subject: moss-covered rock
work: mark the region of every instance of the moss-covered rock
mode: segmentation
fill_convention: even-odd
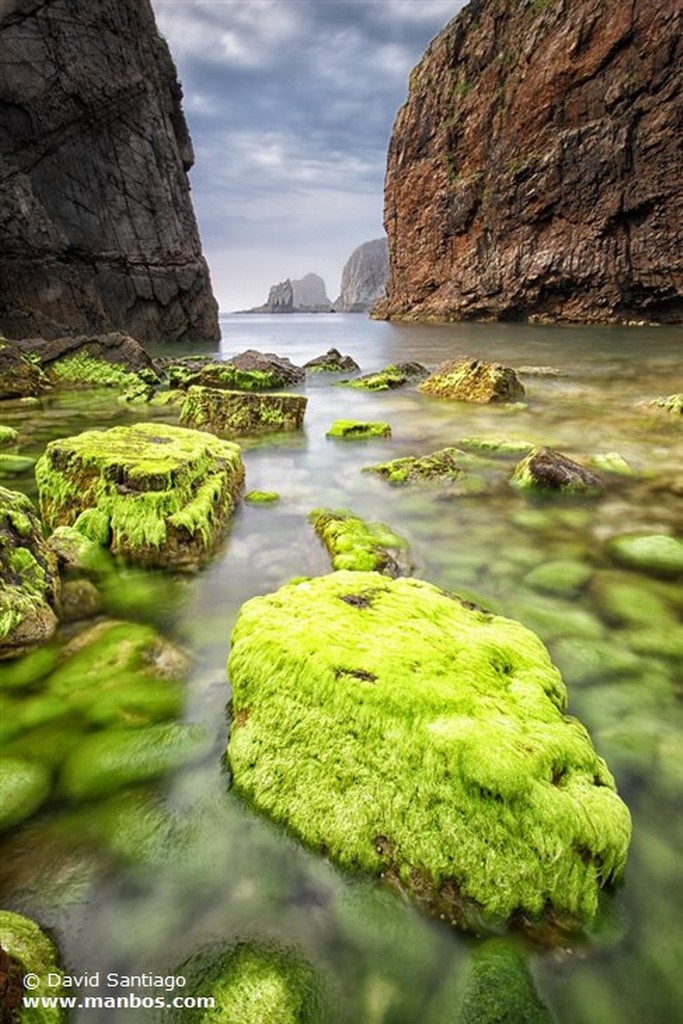
[[[280,499],[280,495],[276,492],[272,492],[258,491],[254,490],[245,494],[244,499],[246,503],[256,505],[267,505],[277,503]]]
[[[87,799],[115,792],[128,786],[164,775],[203,758],[211,751],[212,739],[202,726],[165,723],[136,729],[109,729],[89,735],[73,752],[64,765],[60,778],[60,789],[64,795],[74,800]]]
[[[457,448],[446,448],[426,456],[408,456],[364,467],[364,471],[378,474],[393,484],[400,484],[418,482],[428,482],[451,483],[462,479],[465,474],[465,469],[463,463],[466,459],[466,454]]]
[[[607,545],[608,552],[615,561],[624,566],[644,572],[667,577],[673,577],[683,574],[683,540],[664,534],[633,533],[612,538]]]
[[[406,385],[409,381],[421,380],[428,376],[428,371],[420,363],[409,363],[391,364],[376,372],[363,375],[352,380],[342,382],[347,386],[362,390],[381,391],[397,389]]]
[[[42,766],[25,761],[3,756],[0,760],[0,831],[18,824],[31,816],[43,803],[49,794],[51,787],[50,773]]]
[[[137,373],[130,371],[124,366],[88,355],[84,352],[78,352],[55,361],[50,368],[50,378],[54,384],[88,387],[105,387],[118,388],[131,396],[154,391],[152,385]]]
[[[528,956],[523,949],[506,939],[496,938],[486,941],[474,951],[465,980],[462,1000],[454,1018],[455,1024],[553,1024],[553,1017],[538,996],[528,964]]]
[[[683,393],[677,393],[666,397],[658,397],[648,403],[649,407],[657,411],[661,411],[676,415],[683,415]]]
[[[242,391],[255,391],[282,388],[302,383],[305,378],[305,371],[286,358],[270,353],[263,354],[253,350],[247,350],[224,362],[204,362],[197,364],[192,361],[181,360],[166,366],[171,387],[186,389],[193,386]]]
[[[3,1009],[9,1014],[8,1019],[13,1024],[61,1024],[67,1019],[63,1009],[51,1006],[28,1008],[22,1005],[24,993],[22,982],[23,976],[29,973],[40,979],[39,986],[30,993],[36,996],[57,997],[65,993],[61,983],[47,985],[47,975],[52,975],[51,982],[63,974],[56,949],[52,942],[34,922],[24,916],[5,910],[0,910],[0,950],[5,952],[10,962],[2,964],[6,987],[3,996]]]
[[[458,448],[494,456],[506,456],[527,453],[535,447],[533,443],[528,441],[509,438],[493,437],[467,437],[457,440]]]
[[[348,355],[342,355],[336,348],[332,347],[325,354],[310,360],[304,364],[304,369],[309,372],[316,373],[358,372],[360,368],[353,358]]]
[[[74,622],[92,618],[100,612],[102,605],[102,596],[93,582],[83,577],[65,581],[62,586],[59,605],[61,622]]]
[[[348,440],[361,440],[387,437],[391,437],[391,428],[389,424],[379,421],[335,420],[325,435],[329,438]]]
[[[635,475],[633,470],[625,458],[619,452],[609,452],[605,453],[598,453],[589,457],[587,461],[590,466],[603,472],[621,476],[631,476]]]
[[[109,521],[111,552],[137,564],[193,570],[210,558],[234,505],[245,475],[238,446],[205,433],[161,424],[148,423],[83,433],[76,436],[51,442],[35,468],[43,518],[49,529],[74,525],[84,511],[97,510],[98,516],[89,520],[92,525]]]
[[[583,562],[566,559],[547,561],[536,567],[524,577],[524,583],[536,590],[549,593],[553,593],[570,597],[578,594],[586,585],[592,576],[593,570],[591,566]]]
[[[0,425],[0,448],[9,447],[17,443],[19,435],[17,431],[13,428],[5,425]]]
[[[407,542],[382,523],[367,522],[347,510],[330,510],[316,509],[310,513],[309,520],[330,554],[333,570],[376,571],[392,578],[410,573],[410,565],[407,555]]]
[[[57,620],[54,610],[59,591],[59,579],[56,559],[43,538],[41,525],[30,500],[22,494],[0,488],[0,626],[0,659],[19,655],[32,648],[49,640],[56,630]]]
[[[271,392],[264,394],[232,390],[225,390],[201,386],[193,386],[188,390],[180,412],[180,424],[191,428],[209,431],[218,435],[233,437],[258,433],[301,429],[308,400],[305,396]]]
[[[22,474],[33,468],[36,460],[31,457],[0,452],[0,476],[10,477]]]
[[[676,608],[672,600],[673,595],[667,592],[667,584],[659,586],[657,581],[644,580],[633,573],[626,573],[620,570],[600,570],[591,581],[590,591],[593,602],[601,617],[608,625],[642,628],[649,625],[664,627],[675,624],[677,620]]]
[[[17,344],[0,337],[0,399],[30,397],[34,397],[41,394],[50,386],[49,381],[36,359],[26,355]]]
[[[595,474],[561,453],[547,448],[535,448],[515,468],[511,481],[514,486],[524,490],[567,493],[598,492],[603,488],[602,480]]]
[[[599,890],[622,874],[630,835],[630,815],[615,793],[613,779],[580,723],[565,715],[566,695],[562,681],[539,638],[518,623],[472,609],[428,583],[407,579],[389,580],[376,573],[338,572],[326,577],[296,582],[243,605],[233,635],[229,665],[234,714],[228,754],[235,787],[259,809],[286,824],[314,849],[323,849],[341,865],[385,876],[432,911],[460,924],[470,923],[474,907],[487,918],[506,919],[519,911],[536,918],[548,912],[570,918],[590,918],[596,911]]]
[[[468,357],[464,357],[441,364],[436,371],[418,386],[418,390],[425,394],[437,397],[468,402],[482,403],[517,402],[524,398],[525,390],[514,369],[495,363],[488,363]]]
[[[215,1009],[187,1008],[164,1011],[163,1019],[174,1024],[328,1024],[335,1019],[324,983],[311,965],[296,950],[282,948],[273,943],[240,942],[232,947],[213,947],[196,954],[174,972],[187,978],[188,985],[183,994],[202,996],[212,995],[215,1001]]]

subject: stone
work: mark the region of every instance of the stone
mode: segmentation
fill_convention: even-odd
[[[203,432],[157,423],[144,423],[102,431],[94,430],[49,443],[36,468],[42,515],[48,529],[74,525],[84,511],[98,510],[100,523],[106,517],[112,553],[133,563],[192,571],[207,561],[217,545],[236,502],[244,480],[244,470],[238,446]]]
[[[30,358],[20,349],[16,343],[8,341],[0,335],[0,399],[31,397],[35,397],[43,393],[49,386],[49,381],[36,360]]]
[[[242,606],[232,637],[229,670],[234,702],[228,756],[235,790],[263,813],[286,825],[313,850],[320,850],[344,868],[383,876],[429,911],[464,926],[507,921],[512,915],[540,919],[547,915],[575,923],[594,917],[601,888],[622,875],[630,836],[630,814],[615,793],[613,779],[580,723],[566,715],[565,687],[542,642],[521,624],[475,609],[426,582],[403,578],[390,580],[379,573],[345,572],[294,582]]]
[[[23,474],[34,467],[36,460],[32,457],[9,454],[0,451],[0,477],[11,477]]]
[[[14,428],[0,424],[0,448],[11,447],[17,443],[19,436],[18,432]]]
[[[648,403],[649,407],[657,411],[662,411],[670,413],[674,415],[683,415],[683,393],[678,394],[673,394],[667,397],[658,397]]]
[[[657,581],[644,580],[635,574],[618,571],[602,570],[593,577],[590,588],[591,597],[600,615],[609,625],[642,628],[646,626],[674,626],[677,621],[676,609],[665,587],[660,590]]]
[[[47,538],[47,543],[57,559],[60,571],[69,571],[90,574],[96,576],[106,573],[111,567],[111,562],[102,547],[108,547],[111,542],[111,531],[107,520],[107,538],[103,545],[91,539],[75,526],[60,526]]]
[[[13,827],[27,819],[43,804],[51,790],[51,777],[49,772],[41,766],[29,762],[3,756],[0,760],[0,790],[2,797],[0,804],[0,831]]]
[[[396,116],[389,149],[385,182],[384,225],[389,239],[390,271],[386,298],[372,315],[391,319],[575,321],[582,322],[681,322],[683,312],[680,235],[683,178],[670,172],[679,159],[676,134],[670,130],[681,104],[679,22],[672,5],[639,0],[627,7],[619,0],[576,0],[571,5],[543,0],[503,4],[496,0],[467,4],[433,41],[410,76],[407,101]]]
[[[592,567],[582,562],[565,559],[546,561],[535,568],[524,577],[524,583],[536,590],[570,597],[578,595],[587,584],[593,573]]]
[[[473,950],[463,987],[462,999],[454,1019],[454,1024],[548,1024],[553,1024],[553,1018],[537,993],[525,951],[517,944],[506,938],[494,938],[488,940]]]
[[[379,421],[368,421],[364,422],[351,420],[335,420],[327,432],[325,437],[346,440],[362,440],[374,438],[391,436],[391,428],[389,424]]]
[[[63,973],[55,946],[37,924],[25,916],[6,910],[0,910],[0,951],[4,952],[8,961],[3,965],[7,980],[7,987],[4,993],[3,1008],[10,1015],[7,1020],[21,1024],[64,1024],[67,1015],[60,1007],[53,1005],[28,1009],[23,1007],[24,988],[22,982],[24,975],[31,974],[39,980],[38,987],[31,992],[38,997],[54,998],[68,994],[61,981]],[[52,983],[48,986],[48,974]],[[14,1017],[14,1011],[18,1011],[18,1016]]]
[[[314,373],[325,372],[330,373],[335,372],[358,372],[360,368],[353,358],[348,355],[342,355],[336,348],[332,347],[324,354],[309,361],[304,364],[304,369]]]
[[[272,943],[248,941],[230,947],[214,946],[201,951],[179,966],[173,973],[187,979],[186,993],[191,997],[212,995],[220,1011],[220,1024],[327,1024],[336,1017],[331,1006],[324,981],[309,962],[295,949],[284,948]],[[167,1010],[167,1020],[172,1024],[212,1024],[217,1020],[215,1009],[177,1009]]]
[[[0,330],[15,338],[124,330],[143,342],[219,340],[218,309],[212,291],[191,203],[188,173],[195,160],[181,105],[182,92],[166,42],[158,32],[150,0],[91,0],[85,20],[68,0],[28,5],[22,0],[6,0],[0,25],[0,49],[13,57],[0,68],[0,92],[5,99],[0,116]]]
[[[228,437],[236,437],[255,433],[298,430],[302,427],[308,399],[304,396],[284,393],[254,393],[199,386],[191,386],[188,391],[180,411],[180,425]]]
[[[462,479],[466,472],[462,462],[468,457],[458,448],[446,448],[425,456],[408,456],[381,463],[366,466],[363,471],[378,474],[394,484],[425,482],[451,483]]]
[[[410,564],[407,554],[408,542],[381,523],[367,522],[347,510],[335,510],[315,509],[309,515],[309,521],[330,555],[333,570],[375,571],[392,578],[410,574]]]
[[[561,453],[548,448],[534,448],[515,468],[511,480],[512,485],[523,490],[570,493],[597,492],[603,489],[602,479],[595,474]]]
[[[269,505],[277,503],[280,499],[280,495],[276,492],[250,491],[244,495],[244,501],[249,504],[256,505]]]
[[[503,402],[517,402],[525,396],[525,390],[513,369],[496,363],[487,363],[467,356],[442,363],[435,372],[417,387],[420,392],[437,397],[484,404]]]
[[[133,338],[118,331],[100,335],[84,335],[46,340],[41,338],[25,340],[18,343],[21,350],[31,358],[38,361],[52,384],[68,384],[125,387],[158,384],[160,379],[153,362],[139,343]]]
[[[355,313],[368,312],[385,296],[387,279],[389,274],[388,244],[385,237],[364,242],[353,251],[343,267],[340,294],[333,306],[337,311],[345,313]]]
[[[32,503],[25,495],[0,488],[0,578],[2,585],[0,592],[0,659],[17,656],[49,640],[57,628],[55,609],[60,586],[56,559],[43,537],[41,525]]]
[[[598,453],[589,457],[588,461],[588,465],[603,472],[623,476],[631,476],[635,475],[633,470],[625,458],[620,454],[616,452],[608,452],[606,453]]]
[[[195,724],[162,723],[139,728],[116,728],[105,729],[87,736],[73,752],[64,765],[60,777],[60,789],[63,795],[72,800],[89,799],[116,792],[131,785],[156,778],[203,759],[210,753],[213,743],[212,738],[202,726]]]
[[[62,584],[59,608],[61,622],[73,622],[92,618],[100,612],[102,605],[102,597],[96,586],[89,580],[85,578],[81,578],[66,581]]]
[[[627,567],[658,576],[673,577],[683,574],[683,540],[664,534],[633,533],[611,538],[607,545],[607,551],[616,562]]]
[[[493,456],[506,456],[518,454],[524,454],[530,451],[535,447],[533,443],[528,441],[509,438],[491,437],[468,437],[457,440],[457,448],[469,451],[479,452]]]
[[[255,350],[247,350],[224,362],[205,362],[198,365],[191,360],[177,362],[167,366],[171,386],[186,389],[192,386],[201,386],[234,390],[255,391],[287,387],[303,383],[305,379],[305,372],[303,368],[296,366],[288,359],[271,353],[261,353]]]
[[[381,391],[400,388],[410,381],[423,379],[429,375],[425,367],[418,363],[406,362],[408,363],[392,364],[375,373],[366,374],[349,381],[341,382],[348,386],[364,390]]]

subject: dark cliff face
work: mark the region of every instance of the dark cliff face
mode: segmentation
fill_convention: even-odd
[[[181,91],[167,46],[157,32],[149,0],[1,0],[0,11],[0,331],[11,337],[64,335],[121,328],[143,341],[214,340],[219,337],[217,310],[191,204],[187,173],[193,162],[192,146],[181,109]]]
[[[415,318],[679,322],[683,317],[682,233],[683,199],[680,146],[683,112],[681,92],[681,12],[679,0],[474,0],[436,38],[411,76],[408,101],[397,116],[390,147],[385,190],[385,227],[389,238],[391,275],[387,300],[375,311],[378,316]]]

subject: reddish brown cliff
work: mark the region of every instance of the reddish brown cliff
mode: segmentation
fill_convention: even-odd
[[[36,335],[48,338],[121,329],[142,341],[211,340],[219,338],[217,310],[190,200],[187,173],[193,162],[192,148],[181,108],[181,92],[168,48],[157,32],[149,0],[0,0],[0,333],[19,338]]]
[[[675,322],[683,319],[682,228],[683,221],[681,1],[677,0],[473,0],[434,40],[411,76],[408,101],[397,116],[389,151],[385,193],[385,226],[389,239],[391,276],[386,300],[375,309],[377,317],[465,319],[538,319],[606,322],[640,320]]]

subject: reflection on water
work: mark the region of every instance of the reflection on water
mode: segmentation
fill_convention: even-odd
[[[54,931],[71,972],[169,970],[208,941],[269,937],[297,947],[329,976],[344,1021],[393,1024],[451,1020],[451,1001],[476,943],[422,917],[394,894],[343,875],[249,811],[230,793],[222,759],[227,737],[225,665],[231,629],[241,603],[298,576],[328,571],[328,561],[305,518],[312,507],[348,507],[363,517],[383,520],[409,540],[417,575],[525,622],[546,641],[569,686],[571,712],[583,719],[613,771],[634,818],[634,837],[625,887],[608,902],[596,934],[578,949],[532,955],[538,990],[559,1023],[644,1024],[674,1020],[683,1000],[683,982],[675,954],[680,933],[676,895],[682,891],[680,794],[683,763],[680,710],[683,596],[676,582],[618,568],[604,546],[612,535],[633,530],[682,534],[683,432],[675,417],[648,414],[636,403],[680,390],[680,333],[672,328],[557,328],[520,325],[390,325],[350,316],[226,317],[221,352],[226,356],[249,347],[305,361],[333,346],[353,356],[366,372],[396,361],[418,360],[430,366],[461,352],[525,367],[551,367],[562,373],[525,372],[527,399],[524,408],[477,407],[434,400],[409,389],[372,395],[334,385],[330,378],[311,378],[305,432],[246,444],[247,489],[279,491],[282,500],[276,506],[241,506],[221,551],[207,570],[188,580],[123,568],[104,592],[104,614],[154,626],[191,660],[182,720],[204,723],[214,741],[211,755],[167,777],[76,804],[58,795],[48,809],[4,836],[0,848],[0,882],[4,906],[27,913]],[[533,500],[511,489],[506,481],[516,458],[488,459],[479,467],[486,493],[455,498],[445,489],[397,488],[361,471],[364,465],[408,454],[423,454],[474,436],[500,436],[550,445],[579,458],[617,450],[633,468],[634,476],[610,476],[605,496],[589,499]],[[1,419],[21,431],[21,454],[39,455],[48,440],[88,428],[136,421],[142,414],[99,390],[46,397],[36,409],[7,402]],[[388,420],[393,438],[350,445],[325,439],[325,432],[335,417]],[[31,725],[56,764],[79,739],[73,717],[56,714]],[[44,705],[50,675],[9,696],[11,715]],[[142,1020],[144,1013],[109,1010],[108,1021]],[[9,482],[35,497],[33,478],[25,473]],[[173,410],[157,409],[151,415],[173,423]]]

